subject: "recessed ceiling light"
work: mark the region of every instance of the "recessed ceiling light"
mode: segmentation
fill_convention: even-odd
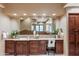
[[[18,14],[14,13],[13,15],[16,16]]]
[[[41,14],[44,16],[46,16],[46,13]]]
[[[57,14],[53,13],[52,15],[55,16]]]
[[[31,14],[34,16],[36,16],[36,13]]]
[[[23,15],[26,16],[28,14],[24,13]]]

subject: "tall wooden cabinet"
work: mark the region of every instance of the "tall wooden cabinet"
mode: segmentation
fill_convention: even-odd
[[[69,50],[68,48],[69,52],[69,55],[73,56],[71,55],[75,56],[79,55],[79,14],[75,13],[71,13],[71,15],[70,13],[68,18],[70,19],[68,19],[69,25],[69,42],[68,46],[69,44]]]

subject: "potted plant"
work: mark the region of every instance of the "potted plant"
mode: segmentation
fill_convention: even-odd
[[[16,38],[17,34],[17,31],[12,31],[11,34],[11,38]]]

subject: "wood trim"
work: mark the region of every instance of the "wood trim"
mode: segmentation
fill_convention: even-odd
[[[79,15],[79,13],[68,13],[68,18],[69,16],[70,15]]]

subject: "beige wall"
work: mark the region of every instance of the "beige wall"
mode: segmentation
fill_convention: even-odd
[[[10,18],[3,14],[3,12],[1,8],[0,8],[0,55],[4,55],[5,49],[4,45],[5,46],[4,40],[1,39],[1,36],[2,32],[1,31],[10,32],[13,30],[19,30],[19,26],[16,20],[12,19],[12,21]]]
[[[64,55],[68,55],[68,37],[67,39],[68,33],[67,35],[68,31],[68,26],[67,15],[66,14],[61,18],[60,23],[60,28],[62,28],[64,33],[64,46],[63,44],[64,48]]]
[[[10,25],[11,31],[15,30],[18,30],[19,32],[20,28],[19,21],[18,19],[11,19],[10,22],[11,27]]]
[[[10,31],[10,24],[9,26],[10,22],[10,19],[6,16],[4,15],[2,9],[0,9],[0,30],[5,31],[11,32]]]
[[[67,31],[68,33],[67,29],[68,31],[67,24],[67,15],[65,13],[65,15],[60,18],[61,19],[57,19],[55,20],[56,26],[56,28],[62,28],[62,29],[64,33],[64,39],[63,37],[64,40],[64,44],[63,42],[64,46],[63,44],[64,50],[64,55],[68,55],[68,48],[67,35]]]
[[[60,19],[57,19],[55,20],[56,28],[60,28]]]
[[[4,50],[5,48],[4,45],[5,47],[4,43],[5,45],[4,40],[1,39],[1,30],[0,32],[0,56],[4,55],[5,50]]]
[[[4,45],[4,40],[1,39],[1,36],[2,32],[1,31],[6,31],[10,32],[10,24],[9,26],[10,22],[10,19],[1,12],[3,12],[2,9],[0,9],[0,55],[4,55],[5,49],[4,51],[4,47],[5,43]]]
[[[13,30],[19,30],[19,24],[17,20],[13,19],[11,19],[5,15],[3,13],[2,9],[0,9],[0,31],[11,32]]]

